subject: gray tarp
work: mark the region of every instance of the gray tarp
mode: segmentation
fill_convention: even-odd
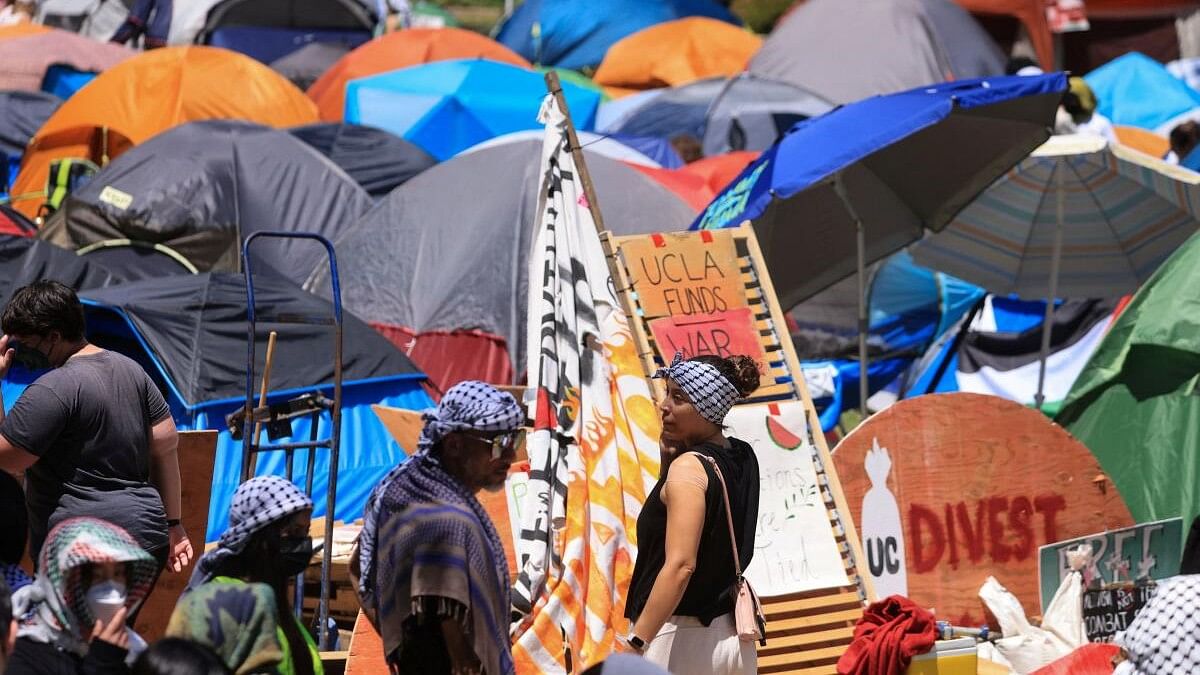
[[[287,132],[244,122],[217,120],[190,123],[171,129],[122,154],[67,200],[42,229],[40,237],[73,250],[100,241],[124,238],[171,247],[192,262],[201,271],[238,271],[241,240],[253,232],[265,230],[307,231],[334,238],[372,206],[371,198],[333,162]],[[277,241],[255,246],[265,262],[299,283],[323,262],[324,253],[313,241]]]
[[[893,93],[933,83],[1002,74],[1006,59],[990,37],[967,12],[950,0],[809,0],[798,5],[782,19],[747,67],[751,73],[803,87],[837,103],[847,103],[878,94]]]
[[[432,167],[394,191],[336,242],[343,295],[347,308],[365,320],[424,331],[440,329],[479,329],[505,337],[516,372],[523,372],[529,251],[537,218],[541,146],[540,140],[524,140],[467,154]],[[639,172],[619,162],[585,151],[606,228],[620,235],[685,229],[695,215],[678,197]],[[320,270],[308,287],[319,293],[327,293],[328,281]]]

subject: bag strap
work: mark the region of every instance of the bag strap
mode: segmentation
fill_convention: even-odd
[[[719,466],[713,458],[698,452],[693,452],[687,454],[693,454],[707,462],[714,471],[720,483],[725,506],[724,510],[729,531],[735,569],[737,579],[742,579],[743,573],[741,568],[735,530],[732,518],[731,505],[726,484]]]

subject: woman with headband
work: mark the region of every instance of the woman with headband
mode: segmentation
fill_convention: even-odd
[[[741,641],[736,633],[733,612],[736,596],[736,574],[721,482],[709,460],[715,462],[727,487],[742,570],[749,565],[754,549],[755,526],[758,514],[759,466],[752,449],[746,442],[724,435],[723,420],[736,401],[750,395],[759,385],[758,365],[747,356],[698,356],[686,361],[678,353],[671,364],[654,375],[666,380],[666,394],[659,407],[662,418],[662,469],[659,480],[647,498],[637,522],[638,554],[624,613],[632,622],[630,634],[618,640],[621,649],[642,653],[646,659],[675,673],[756,673],[755,643]]]

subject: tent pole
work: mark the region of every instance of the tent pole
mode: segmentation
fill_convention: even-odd
[[[1035,396],[1035,404],[1040,412],[1043,407],[1046,370],[1051,338],[1054,304],[1057,295],[1064,223],[1064,160],[1060,159],[1055,168],[1056,188],[1056,223],[1051,262],[1049,290],[1043,323],[1039,365],[1039,372],[1037,392]]]
[[[855,223],[856,233],[856,256],[858,352],[860,371],[859,385],[860,405],[860,415],[864,420],[868,417],[867,402],[869,395],[869,384],[868,380],[869,362],[867,347],[869,324],[867,315],[865,261],[865,229],[862,221],[848,196],[844,182],[843,173],[839,171],[833,178],[833,187],[847,212]]]

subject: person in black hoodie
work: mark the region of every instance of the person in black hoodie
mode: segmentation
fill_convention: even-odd
[[[663,465],[659,480],[647,498],[637,522],[638,553],[624,614],[633,622],[630,633],[617,641],[620,649],[642,653],[649,661],[677,673],[707,672],[717,674],[756,673],[755,644],[739,640],[733,618],[736,574],[721,482],[714,467],[718,467],[727,487],[741,565],[745,570],[753,555],[760,485],[758,462],[749,444],[724,434],[723,420],[734,403],[756,391],[759,381],[758,365],[748,356],[700,356],[684,361],[679,353],[669,367],[658,370],[654,377],[666,379],[666,394],[659,406],[663,425],[661,443]]]

